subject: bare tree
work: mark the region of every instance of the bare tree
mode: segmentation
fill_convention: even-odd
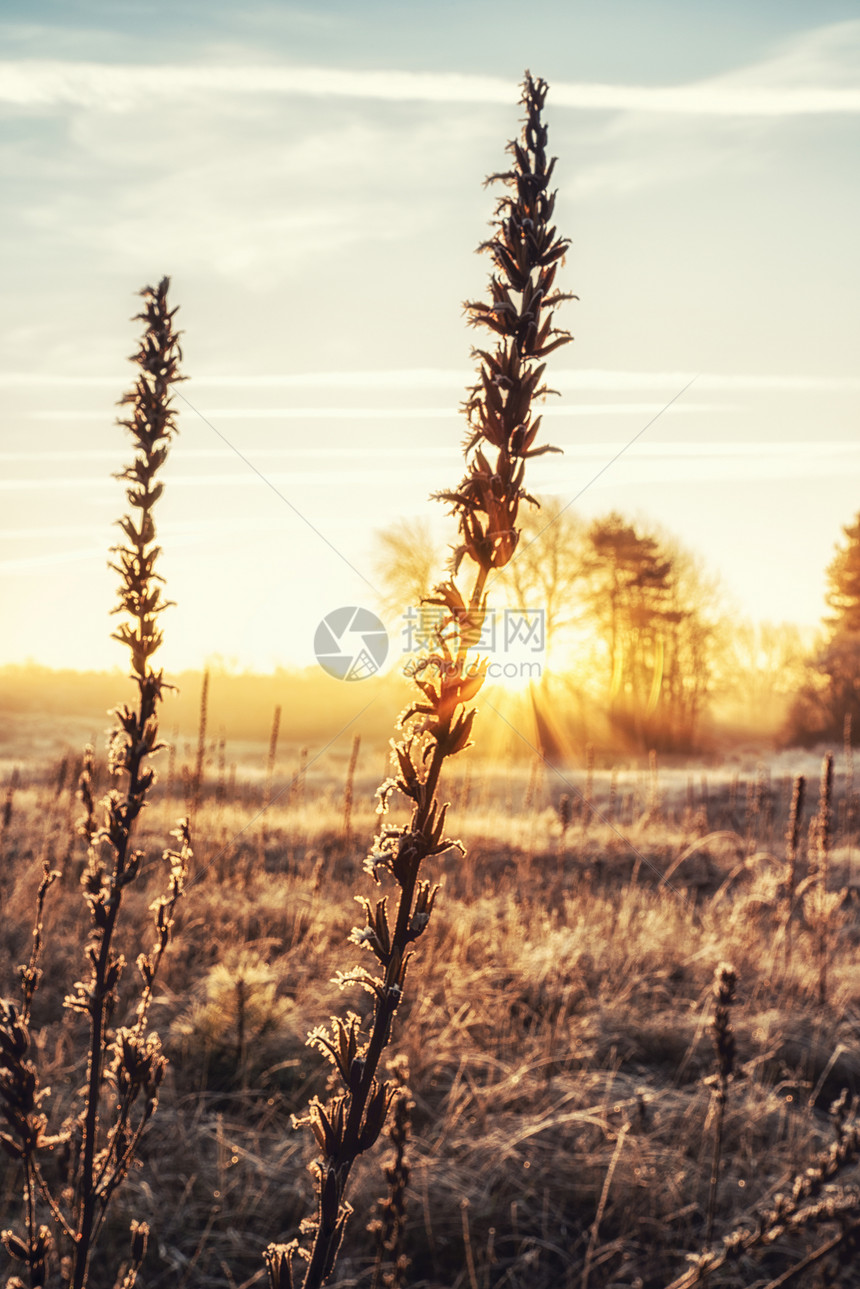
[[[541,500],[540,509],[525,514],[518,549],[503,577],[500,598],[518,606],[543,612],[548,658],[560,652],[571,629],[582,622],[587,611],[583,593],[588,567],[587,528],[580,516],[557,498]]]
[[[375,547],[372,564],[374,576],[381,591],[380,608],[384,615],[393,618],[418,605],[430,594],[444,560],[444,544],[434,535],[430,522],[422,518],[413,519],[401,518],[386,528],[377,530],[375,534]]]

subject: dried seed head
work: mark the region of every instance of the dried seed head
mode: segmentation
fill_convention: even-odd
[[[525,459],[551,448],[534,448],[541,417],[532,414],[533,402],[550,392],[541,382],[546,365],[539,360],[572,337],[554,326],[553,309],[569,296],[552,290],[558,264],[569,244],[551,224],[556,194],[547,191],[555,162],[546,158],[546,129],[540,118],[548,86],[527,73],[521,101],[526,111],[521,139],[508,145],[514,161],[511,170],[489,177],[510,190],[498,201],[495,235],[480,248],[491,256],[495,271],[490,280],[490,301],[468,301],[464,307],[471,325],[484,327],[499,337],[495,351],[475,350],[479,364],[478,380],[463,403],[469,427],[466,475],[456,490],[438,495],[460,516],[461,542],[454,553],[454,572],[466,553],[484,571],[501,568],[511,560],[518,542],[518,509],[523,500],[533,500],[523,487]]]
[[[138,1267],[145,1257],[150,1229],[146,1222],[140,1222],[133,1219],[130,1226],[131,1238],[131,1255],[133,1264]]]
[[[801,823],[802,819],[805,791],[805,777],[799,774],[794,781],[786,837],[786,843],[790,856],[796,855],[799,843]]]
[[[715,1002],[714,1014],[711,1027],[713,1044],[716,1052],[720,1080],[724,1087],[733,1072],[736,1050],[735,1037],[731,1027],[731,1008],[734,1002],[737,979],[734,969],[728,963],[722,962],[715,971],[713,990]]]
[[[292,1269],[293,1258],[301,1251],[295,1240],[289,1244],[280,1244],[270,1243],[265,1250],[263,1255],[267,1268],[270,1289],[294,1289],[294,1283]]]
[[[167,1060],[162,1054],[161,1044],[157,1034],[151,1033],[145,1038],[133,1030],[123,1028],[118,1030],[114,1044],[114,1060],[113,1075],[119,1092],[131,1101],[135,1100],[141,1091],[150,1102],[155,1098],[166,1068]]]
[[[149,660],[163,641],[157,619],[169,603],[163,599],[156,565],[160,551],[157,545],[153,509],[164,487],[155,477],[165,462],[170,441],[177,431],[176,412],[171,400],[171,386],[184,379],[178,369],[181,356],[178,333],[172,324],[176,311],[167,309],[168,278],[163,278],[157,288],[147,287],[141,292],[145,306],[137,318],[147,324],[138,349],[131,359],[140,368],[134,387],[120,402],[130,408],[128,416],[118,422],[132,434],[136,459],[117,476],[127,484],[126,493],[131,512],[118,522],[126,542],[112,549],[117,561],[109,565],[120,575],[119,600],[114,612],[127,614],[131,622],[122,622],[114,635],[131,653],[133,671],[146,704],[138,736],[151,715],[163,686],[161,674],[149,671]],[[135,731],[125,726],[129,735]]]

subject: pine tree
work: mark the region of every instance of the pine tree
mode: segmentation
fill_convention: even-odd
[[[608,648],[610,706],[616,720],[629,716],[636,722],[654,678],[658,648],[662,659],[663,619],[669,608],[672,579],[672,562],[663,555],[656,540],[640,533],[614,512],[607,519],[594,522],[588,534],[593,552],[591,607],[603,630]]]
[[[828,639],[816,662],[816,670],[823,676],[826,714],[825,734],[837,736],[842,731],[846,717],[850,716],[855,739],[860,735],[860,512],[853,522],[843,528],[845,543],[837,547],[836,555],[827,569],[828,590],[826,599],[832,615],[825,620],[829,631]]]
[[[835,635],[854,635],[860,642],[860,511],[852,523],[843,528],[846,540],[845,544],[837,548],[837,552],[827,571],[828,585],[827,602],[835,616],[829,621]]]
[[[586,537],[590,552],[585,561],[586,598],[592,621],[602,638],[605,665],[607,711],[617,734],[648,748],[680,748],[694,745],[697,724],[711,685],[717,625],[716,594],[691,558],[671,538],[644,531],[614,513],[591,524]]]

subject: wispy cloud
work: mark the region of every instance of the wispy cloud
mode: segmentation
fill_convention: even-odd
[[[120,373],[116,376],[87,376],[33,371],[31,372],[0,372],[0,388],[38,388],[51,389],[96,388],[109,387],[115,389],[128,381],[127,373]]]
[[[79,564],[90,564],[99,559],[104,559],[104,549],[94,546],[72,549],[54,550],[42,553],[4,559],[0,559],[0,575],[6,576],[25,575],[37,569]]]
[[[277,95],[447,102],[510,103],[511,83],[498,77],[392,71],[354,71],[321,67],[280,67],[267,64],[242,66],[173,64],[143,65],[32,59],[0,62],[0,101],[27,107],[66,105],[126,110],[144,98],[173,99],[195,94]]]
[[[840,457],[860,460],[860,443],[853,440],[801,441],[789,443],[765,441],[716,441],[678,442],[673,440],[651,441],[643,440],[629,450],[628,459],[645,458],[691,460],[714,459],[745,461],[753,459],[765,459],[777,465],[786,460],[807,461],[814,459],[825,460]],[[571,455],[585,458],[606,456],[622,448],[625,444],[619,443],[563,444],[563,450]]]
[[[771,391],[823,393],[850,393],[860,390],[860,377],[852,375],[825,376],[810,374],[692,372],[677,370],[649,371],[614,369],[587,369],[561,368],[554,371],[551,382],[554,388],[568,390],[616,391],[660,390],[683,387],[696,374],[696,387],[713,391]],[[275,389],[321,389],[422,391],[444,389],[462,390],[474,382],[474,370],[465,368],[421,368],[252,374],[194,373],[193,388],[254,390]],[[120,372],[115,376],[30,372],[0,372],[0,388],[53,389],[122,388],[128,373]]]
[[[42,568],[79,564],[102,565],[106,557],[104,526],[76,525],[45,525],[0,530],[0,541],[26,544],[27,554],[11,554],[0,558],[0,575],[13,576]],[[283,518],[279,512],[271,515],[222,516],[215,520],[201,517],[190,520],[161,520],[158,531],[162,537],[169,537],[173,550],[193,548],[220,538],[235,543],[237,538],[283,533]],[[33,544],[40,543],[53,543],[50,548],[37,552],[32,551]],[[85,546],[79,543],[87,539],[93,543]]]
[[[793,480],[842,480],[860,475],[860,444],[854,441],[806,442],[712,442],[684,443],[661,441],[639,443],[627,453],[593,486],[597,492],[620,488],[644,489],[650,484],[729,484],[758,482],[771,484]],[[604,461],[625,445],[619,444],[562,444],[564,456],[555,460],[550,471],[545,462],[538,462],[533,483],[536,494],[565,494],[576,491],[598,462]]]
[[[129,111],[141,102],[211,95],[332,97],[440,103],[510,104],[511,86],[507,79],[477,75],[391,70],[350,70],[316,66],[159,64],[150,66],[42,59],[0,61],[0,101],[24,108],[85,107],[114,111]],[[857,23],[838,24],[839,45],[831,38],[833,27],[795,41],[774,58],[734,73],[682,85],[658,86],[585,82],[553,82],[553,107],[587,111],[730,117],[775,117],[860,112],[860,88],[851,83],[835,84],[830,72],[834,51],[856,42]]]
[[[801,440],[792,442],[707,440],[703,441],[643,440],[629,450],[607,478],[607,484],[631,469],[642,482],[649,480],[655,467],[663,478],[716,479],[823,477],[856,472],[860,469],[860,444],[854,440]],[[451,455],[451,449],[427,448],[398,451],[396,461],[386,448],[368,452],[363,449],[260,449],[248,450],[260,464],[290,458],[319,462],[320,469],[267,470],[267,477],[284,488],[342,483],[350,485],[363,478],[370,484],[385,478],[387,484],[400,477],[414,482],[415,469],[402,461],[424,457]],[[553,457],[549,486],[542,481],[538,491],[547,486],[557,492],[558,478],[580,465],[608,459],[624,447],[624,440],[559,443],[565,457]],[[73,478],[54,476],[0,480],[0,492],[107,490],[115,486],[112,480],[97,476]],[[168,488],[234,489],[239,485],[257,488],[260,480],[236,459],[236,471],[213,473],[196,471],[172,474]],[[190,452],[187,464],[210,457],[227,458],[230,453],[204,450]],[[214,525],[227,531],[230,521],[218,519]]]
[[[446,407],[297,407],[205,407],[206,417],[217,421],[236,420],[355,420],[370,421],[439,420],[458,419],[459,413],[454,405]],[[640,402],[573,404],[550,403],[541,409],[541,414],[548,418],[614,415],[651,416],[664,405],[656,402]],[[90,421],[103,416],[100,411],[72,410],[48,410],[30,412],[30,419],[46,421]],[[686,402],[677,409],[689,413],[702,413],[726,409],[726,404]]]
[[[318,486],[330,493],[332,488],[342,485],[346,488],[353,487],[357,480],[366,480],[369,486],[384,479],[387,487],[399,479],[415,483],[414,469],[382,462],[366,469],[359,467],[338,469],[333,467],[341,454],[334,449],[319,454],[320,468],[315,470],[266,471],[266,480],[284,490]],[[0,493],[52,492],[92,493],[98,490],[105,492],[116,488],[112,480],[98,477],[69,477],[52,476],[0,480]],[[237,460],[236,470],[228,473],[173,473],[168,482],[169,489],[235,489],[240,486],[257,489],[261,487],[260,478]]]
[[[562,369],[554,372],[551,383],[560,390],[603,390],[611,392],[653,389],[666,390],[683,387],[696,374],[696,389],[717,392],[751,392],[762,391],[800,393],[850,393],[860,391],[860,376],[822,376],[810,374],[688,372],[680,371],[635,371],[611,369],[596,369],[588,370]]]
[[[260,444],[243,446],[246,453],[269,460],[290,459],[352,459],[360,461],[367,459],[392,460],[391,447],[351,446],[283,447]],[[78,453],[62,449],[38,450],[0,453],[0,463],[47,463],[76,462],[83,458],[89,461],[103,461],[115,463],[117,454],[106,451]],[[180,442],[173,448],[172,461],[237,460],[236,452],[228,447],[214,447],[210,448],[190,447]],[[457,452],[456,445],[429,444],[418,447],[398,445],[397,458],[421,459],[449,457]]]

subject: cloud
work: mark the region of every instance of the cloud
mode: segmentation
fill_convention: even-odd
[[[624,449],[624,443],[561,444],[565,456],[553,459],[551,471],[543,460],[536,463],[532,484],[536,495],[567,495],[584,491],[642,487],[652,484],[697,484],[775,483],[794,480],[842,480],[860,475],[860,444],[853,441],[731,442],[718,441],[690,443],[640,440],[598,477],[596,470]]]
[[[104,559],[104,549],[94,546],[75,549],[56,550],[36,555],[30,555],[0,560],[0,575],[6,576],[25,575],[39,568],[53,568],[61,565],[90,564],[97,560]]]
[[[603,85],[561,85],[554,89],[553,106],[694,116],[741,117],[773,117],[860,112],[860,90],[831,88],[825,86],[783,87],[746,86],[722,82],[705,82],[697,84],[665,87]]]
[[[115,62],[53,58],[7,59],[0,62],[0,109],[17,118],[7,149],[7,166],[17,178],[6,197],[8,239],[40,246],[63,267],[96,255],[99,268],[127,272],[129,263],[170,263],[176,273],[214,275],[265,296],[280,282],[305,289],[314,265],[313,287],[320,295],[337,290],[363,254],[378,263],[381,243],[389,261],[403,260],[422,236],[444,247],[448,222],[486,164],[485,134],[499,134],[497,106],[510,113],[517,87],[504,77],[293,66],[270,60],[256,64]],[[556,81],[551,86],[554,138],[580,159],[577,168],[560,172],[561,189],[578,203],[656,186],[689,188],[696,174],[759,173],[774,120],[860,113],[856,23],[809,33],[756,64],[685,85],[646,85]]]
[[[852,375],[825,376],[800,373],[738,373],[557,368],[552,374],[550,383],[557,389],[602,391],[675,390],[682,388],[695,376],[697,390],[740,392],[777,392],[852,393],[860,390],[860,377]],[[424,391],[442,389],[463,390],[475,380],[474,369],[464,368],[412,368],[342,371],[316,371],[254,374],[196,373],[189,388],[258,390],[309,389]],[[30,372],[0,372],[0,388],[70,389],[105,388],[117,389],[127,382],[127,372],[109,376]]]
[[[274,407],[259,408],[247,407],[203,407],[199,412],[212,421],[235,420],[363,420],[368,421],[457,419],[461,415],[454,405],[446,407]],[[541,415],[548,418],[631,414],[651,416],[665,405],[660,402],[627,402],[621,403],[561,404],[550,403],[540,409]],[[51,410],[30,412],[30,419],[63,422],[75,420],[90,421],[101,418],[102,412],[81,410]],[[726,404],[686,401],[673,410],[682,410],[686,413],[700,413],[726,409]],[[191,407],[192,413],[199,410]]]
[[[407,258],[415,237],[437,235],[446,211],[474,177],[474,147],[485,125],[483,112],[452,130],[443,118],[458,114],[453,106],[422,114],[391,112],[384,103],[332,98],[277,101],[248,87],[242,98],[218,90],[218,76],[206,92],[190,90],[184,70],[127,66],[128,112],[114,102],[110,88],[117,69],[100,64],[68,65],[63,76],[32,67],[35,102],[20,112],[5,164],[17,180],[5,195],[7,239],[41,243],[46,255],[79,262],[82,256],[97,255],[100,268],[153,263],[171,265],[175,274],[215,274],[254,292],[270,293],[274,283],[312,277],[315,293],[341,287],[344,267],[352,268],[354,248],[385,246],[388,256]],[[63,98],[69,76],[82,93]],[[54,123],[63,145],[58,150],[49,127]],[[4,89],[0,70],[0,110]]]
[[[280,67],[267,64],[245,66],[169,64],[144,66],[75,61],[28,59],[0,62],[0,100],[21,107],[79,106],[121,111],[130,109],[142,99],[169,99],[203,94],[338,97],[403,101],[511,103],[511,84],[500,78],[451,74],[386,71],[353,71],[320,67]]]
[[[110,478],[62,477],[0,479],[0,492],[50,491],[49,490],[78,492],[84,490],[114,488],[113,482]]]
[[[626,453],[627,458],[647,458],[686,460],[736,460],[740,462],[756,459],[767,460],[778,465],[789,460],[799,462],[814,458],[824,460],[844,457],[849,460],[860,460],[860,443],[842,440],[781,442],[761,441],[730,441],[720,440],[689,442],[642,440]],[[614,443],[570,444],[562,445],[565,453],[575,457],[609,457],[620,451],[625,445],[621,441]]]
[[[36,542],[54,542],[50,550],[0,558],[0,575],[17,575],[39,568],[82,563],[101,566],[106,558],[103,526],[69,525],[44,525],[0,531],[0,540],[26,543],[29,549]],[[200,517],[189,520],[162,520],[159,524],[160,536],[169,538],[172,551],[202,546],[219,537],[253,537],[262,534],[283,534],[284,524],[281,512],[269,515],[257,513],[242,517],[221,515],[217,520]],[[79,543],[84,539],[94,539],[94,545],[70,545],[70,539]]]
[[[84,376],[36,372],[0,372],[0,388],[100,388],[105,387],[116,388],[118,382],[127,382],[127,374],[123,373],[116,376]]]
[[[860,390],[860,376],[822,376],[798,373],[792,374],[692,372],[674,371],[637,371],[610,369],[560,369],[553,373],[551,384],[560,390],[603,390],[608,391],[657,389],[671,391],[683,388],[695,376],[696,391],[729,392],[852,393]]]
[[[480,75],[392,70],[355,70],[307,66],[192,64],[143,65],[48,59],[25,59],[0,61],[0,101],[18,108],[39,109],[81,107],[121,113],[146,102],[217,96],[343,98],[397,102],[511,104],[512,87],[507,79]],[[814,30],[787,42],[772,58],[736,71],[689,84],[659,86],[589,82],[553,82],[552,107],[587,111],[723,117],[775,117],[860,113],[860,89],[849,73],[856,68],[860,23],[852,21]]]
[[[754,478],[771,479],[854,475],[860,468],[860,444],[853,440],[743,441],[710,440],[686,441],[639,439],[628,449],[625,441],[560,442],[564,457],[552,456],[548,483],[535,484],[536,491],[559,490],[559,475],[568,475],[583,465],[608,462],[623,452],[606,477],[607,484],[632,467],[643,481],[655,477],[709,481]],[[287,492],[300,485],[333,487],[340,485],[352,492],[357,480],[390,482],[397,477],[414,482],[415,470],[405,463],[415,458],[451,456],[454,449],[422,448],[393,451],[389,449],[270,449],[264,446],[245,450],[259,465],[289,458],[318,462],[318,469],[267,469],[265,478]],[[190,465],[206,459],[235,460],[235,470],[221,473],[192,472],[171,474],[167,488],[234,489],[238,486],[260,487],[260,477],[226,449],[188,451],[181,464]],[[113,487],[113,480],[100,477],[55,477],[0,480],[0,492],[80,491]],[[548,458],[533,463],[536,470],[547,469]]]

